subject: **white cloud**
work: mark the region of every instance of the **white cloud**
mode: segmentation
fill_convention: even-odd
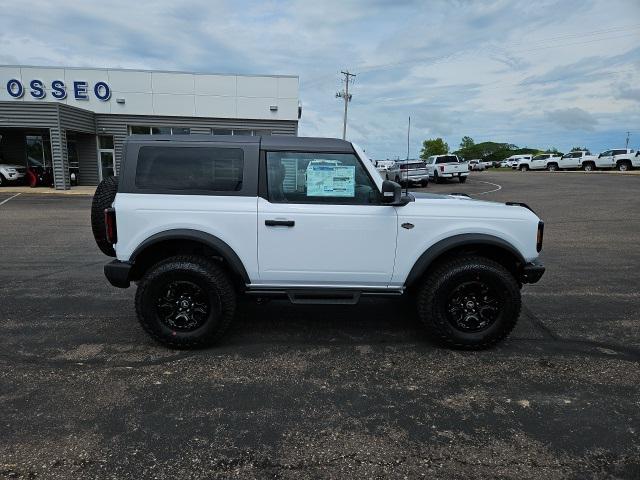
[[[617,135],[639,123],[637,78],[640,74],[640,4],[635,0],[491,0],[477,1],[453,0],[328,0],[314,3],[307,0],[231,1],[217,0],[134,2],[121,0],[99,3],[62,0],[57,2],[39,1],[13,3],[0,17],[0,63],[167,69],[221,72],[299,74],[303,107],[300,134],[340,137],[342,129],[342,103],[333,96],[341,88],[339,71],[346,67],[357,74],[350,111],[349,137],[362,144],[373,157],[405,156],[407,116],[412,116],[412,154],[417,155],[421,141],[428,136],[444,136],[450,145],[457,145],[463,135],[523,145],[568,148],[574,143],[585,144],[596,151],[618,143]]]

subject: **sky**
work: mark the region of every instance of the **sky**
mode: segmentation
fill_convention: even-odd
[[[575,146],[585,146],[595,152],[623,146],[630,130],[630,148],[640,148],[640,0],[540,0],[530,1],[401,0],[165,1],[88,1],[70,0],[15,2],[0,0],[0,64],[146,69],[222,73],[299,75],[302,110],[299,135],[334,137],[342,136],[343,102],[334,95],[345,87],[340,70],[355,72],[346,138],[360,144],[373,159],[407,157],[407,124],[411,116],[409,155],[417,158],[423,139],[442,137],[454,151],[465,134],[477,141],[494,141],[544,149],[554,147],[564,152]]]

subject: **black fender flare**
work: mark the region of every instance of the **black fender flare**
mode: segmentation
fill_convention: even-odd
[[[501,248],[515,256],[522,265],[526,263],[525,259],[519,251],[512,244],[501,238],[492,235],[471,233],[469,234],[461,234],[452,236],[439,241],[428,248],[417,260],[410,271],[404,285],[408,287],[414,284],[427,270],[434,261],[443,254],[453,249],[469,245],[483,245]]]
[[[246,270],[240,258],[234,250],[225,242],[214,235],[197,230],[187,229],[172,229],[155,234],[143,241],[134,251],[131,255],[129,261],[131,263],[135,263],[136,257],[148,248],[160,242],[171,240],[189,240],[201,243],[217,251],[224,260],[227,261],[233,272],[241,277],[247,284],[251,282]]]

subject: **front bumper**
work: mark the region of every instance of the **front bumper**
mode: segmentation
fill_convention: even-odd
[[[538,282],[541,278],[545,272],[545,268],[543,264],[536,260],[525,265],[522,270],[520,277],[520,281],[524,284],[532,284]]]
[[[15,182],[21,181],[26,177],[26,173],[16,172],[11,173],[7,172],[8,173],[3,173],[3,174],[8,181]]]
[[[130,285],[130,274],[133,266],[131,263],[114,260],[104,266],[104,273],[108,281],[114,286],[120,288],[128,288]]]

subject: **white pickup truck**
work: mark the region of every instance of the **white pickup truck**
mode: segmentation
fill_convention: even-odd
[[[581,150],[577,151],[574,151],[564,154],[558,162],[559,168],[564,170],[569,169],[582,169],[586,171],[591,171],[595,169],[596,156],[591,154],[589,150]]]
[[[511,168],[522,171],[533,170],[545,170],[554,171],[558,170],[560,157],[550,153],[545,153],[534,156],[529,159],[522,159],[514,166]]]
[[[438,155],[430,156],[425,162],[429,177],[433,179],[434,182],[439,183],[448,178],[457,178],[460,183],[464,183],[469,175],[469,166],[467,162],[461,162],[457,155],[448,154],[446,155]]]
[[[638,158],[635,154],[634,150],[625,148],[626,149],[614,149],[602,152],[595,159],[595,168],[615,168],[621,171],[626,171],[631,170],[634,166],[639,167]]]

